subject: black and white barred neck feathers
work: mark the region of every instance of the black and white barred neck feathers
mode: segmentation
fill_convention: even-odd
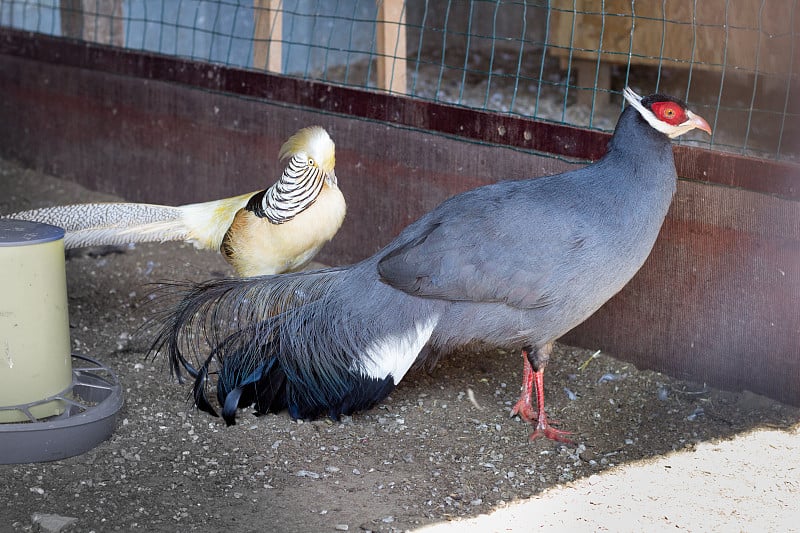
[[[323,186],[325,176],[319,168],[308,163],[308,159],[302,154],[297,154],[290,160],[283,173],[280,180],[261,195],[259,208],[253,211],[259,216],[265,217],[276,225],[287,222],[306,209],[316,200]]]
[[[280,159],[291,157],[280,179],[273,186],[252,198],[247,208],[260,217],[265,217],[274,224],[281,224],[290,220],[313,204],[326,182],[332,187],[338,186],[334,170],[335,162],[335,145],[325,130],[317,125],[300,130],[283,145],[280,152]]]

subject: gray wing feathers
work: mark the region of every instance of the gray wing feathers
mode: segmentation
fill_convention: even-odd
[[[62,227],[66,230],[65,241],[65,248],[104,245],[116,245],[134,242],[158,242],[188,239],[188,231],[182,221],[182,213],[179,207],[134,203],[95,203],[50,207],[15,213],[5,217],[40,222]]]
[[[453,197],[438,208],[407,228],[396,246],[379,260],[378,269],[381,279],[390,286],[416,296],[454,301],[501,302],[519,308],[534,308],[548,305],[550,299],[546,291],[555,268],[553,257],[547,254],[547,245],[562,238],[562,230],[548,224],[546,215],[537,218],[546,221],[541,228],[531,228],[527,218],[530,214],[519,203],[520,193],[515,190],[524,186],[519,182],[505,182]]]
[[[523,255],[516,256],[509,262],[508,254],[515,244],[512,239],[489,240],[467,229],[459,235],[452,235],[452,227],[443,232],[440,226],[433,228],[423,237],[393,251],[380,260],[378,267],[381,277],[386,283],[404,292],[417,296],[455,301],[500,302],[520,308],[531,308],[547,305],[547,296],[536,288],[546,286],[545,280],[549,275],[549,266]]]

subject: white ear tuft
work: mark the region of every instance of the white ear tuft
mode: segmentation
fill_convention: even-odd
[[[661,128],[663,124],[656,116],[641,103],[642,97],[637,94],[627,86],[622,93],[626,101],[639,112],[642,117],[654,128],[663,133],[668,133]]]
[[[623,91],[623,95],[625,98],[631,105],[640,104],[642,97],[637,94],[629,87],[625,87]]]

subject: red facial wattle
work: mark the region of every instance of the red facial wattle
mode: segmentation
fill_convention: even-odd
[[[666,101],[654,102],[651,106],[652,111],[658,119],[668,124],[675,126],[679,125],[685,122],[688,118],[684,109],[679,105],[674,102]]]

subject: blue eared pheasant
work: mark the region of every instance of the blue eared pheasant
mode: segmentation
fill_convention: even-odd
[[[194,397],[197,407],[217,415],[206,390],[214,381],[222,415],[229,424],[234,423],[237,410],[254,404],[257,414],[287,409],[294,418],[334,417],[370,408],[387,396],[414,364],[474,343],[522,351],[524,367],[522,393],[512,413],[536,425],[531,438],[540,436],[567,442],[567,432],[551,427],[544,410],[543,374],[555,340],[587,318],[625,285],[643,264],[654,244],[676,188],[676,176],[670,139],[696,128],[711,133],[708,123],[674,98],[657,94],[641,98],[628,88],[623,94],[629,105],[621,115],[605,156],[590,166],[557,175],[517,181],[504,181],[455,195],[406,228],[398,237],[376,254],[352,266],[256,278],[215,280],[179,289],[180,303],[167,313],[152,350],[167,352],[174,373],[186,371],[195,378]]]

